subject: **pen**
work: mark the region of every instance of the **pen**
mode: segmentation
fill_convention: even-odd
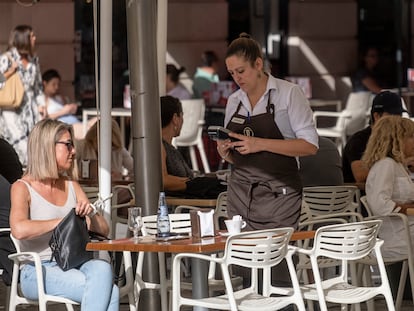
[[[249,124],[250,122],[250,114],[249,110],[247,114],[248,122]]]

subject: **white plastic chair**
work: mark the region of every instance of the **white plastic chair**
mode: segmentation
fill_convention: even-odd
[[[219,194],[217,198],[216,207],[214,213],[214,224],[215,228],[220,229],[220,223],[222,219],[228,219],[227,204],[227,191],[224,191]]]
[[[292,256],[296,248],[288,245],[294,228],[280,228],[248,232],[232,235],[227,239],[224,257],[218,258],[201,254],[184,253],[178,254],[174,258],[172,271],[173,275],[173,311],[178,311],[182,305],[197,306],[211,309],[230,310],[253,310],[257,311],[264,310],[277,310],[292,304],[296,305],[299,311],[305,310],[303,301],[292,260]],[[180,263],[183,258],[194,258],[213,262],[220,265],[226,288],[226,295],[198,299],[182,297],[181,292],[181,278]],[[230,265],[238,265],[252,269],[252,283],[250,287],[237,291],[233,290],[229,269]],[[284,258],[287,262],[293,288],[271,286],[271,267],[278,265]],[[258,294],[258,282],[257,273],[258,269],[263,269],[263,295]],[[276,297],[270,295],[272,294],[281,295]]]
[[[348,97],[345,109],[340,112],[328,111],[315,111],[313,114],[314,120],[317,127],[317,131],[320,136],[334,138],[340,154],[346,143],[347,137],[362,129],[366,126],[367,113],[371,107],[371,99],[372,97],[370,92],[351,92]],[[327,118],[332,118],[336,119],[335,126],[323,128],[318,126],[318,120],[320,117]]]
[[[360,208],[359,201],[360,193],[357,187],[353,186],[316,186],[312,187],[303,187],[303,197],[301,213],[299,223],[299,230],[314,230],[319,227],[324,225],[362,221],[363,217],[359,212]],[[310,258],[299,253],[298,256],[299,260],[296,266],[298,278],[304,280],[305,284],[309,284],[308,271],[312,268]],[[340,266],[340,261],[333,258],[327,258],[319,257],[318,260],[319,267],[324,269],[329,268]],[[298,241],[297,245],[306,249],[310,247],[312,241],[307,240],[303,241]],[[353,279],[356,283],[356,271],[355,266],[352,266]]]
[[[9,304],[10,290],[10,286],[6,286],[7,295],[5,300],[6,304],[4,307],[4,310],[8,310],[9,308]],[[10,233],[10,228],[0,228],[0,233]],[[4,273],[3,269],[0,269],[0,276]]]
[[[345,311],[345,305],[352,304],[357,304],[369,300],[378,295],[384,295],[388,310],[395,311],[394,307],[393,300],[380,248],[384,241],[377,239],[377,237],[382,220],[371,220],[360,222],[325,226],[318,229],[315,236],[314,245],[312,249],[298,249],[299,253],[310,256],[315,283],[301,286],[302,293],[305,299],[315,301],[319,301],[320,311],[328,311],[326,302],[342,304]],[[348,263],[362,258],[372,253],[377,257],[381,280],[381,285],[373,287],[353,285],[349,283]],[[332,278],[322,279],[319,271],[318,260],[320,256],[336,259],[341,261],[341,274]]]
[[[407,247],[407,254],[396,257],[384,257],[384,261],[385,265],[389,265],[397,263],[402,261],[402,267],[400,276],[400,280],[397,293],[395,304],[396,310],[401,310],[401,308],[407,277],[409,273],[411,288],[411,292],[414,305],[414,251],[412,245],[412,240],[410,232],[410,228],[407,216],[401,213],[393,213],[386,216],[374,216],[368,204],[366,196],[361,197],[361,201],[367,211],[368,215],[365,219],[382,219],[391,218],[396,219],[403,225],[404,229],[403,235],[399,237],[404,240]],[[369,256],[362,259],[358,262],[370,266],[376,266],[376,260],[373,256]],[[364,269],[364,272],[370,274],[370,269]]]
[[[313,219],[320,219],[330,217],[339,217],[340,215],[351,216],[350,221],[362,220],[362,216],[360,214],[360,191],[356,186],[348,185],[343,186],[323,186],[303,187],[303,203],[301,214],[300,222],[302,222]]]
[[[174,138],[172,144],[177,147],[189,147],[192,166],[193,170],[199,170],[197,159],[195,151],[195,146],[197,146],[203,166],[204,172],[209,174],[210,169],[207,157],[205,152],[203,140],[202,138],[203,126],[205,122],[205,106],[204,99],[190,99],[188,100],[181,100],[183,111],[183,116],[184,120],[180,135]]]
[[[44,290],[45,287],[43,278],[41,262],[39,254],[35,252],[21,252],[20,247],[20,242],[11,235],[10,235],[17,251],[17,252],[8,256],[14,262],[13,266],[12,285],[11,283],[9,306],[9,311],[15,311],[17,306],[23,304],[38,305],[40,311],[46,311],[48,302],[59,303],[65,304],[67,310],[72,311],[74,310],[73,305],[79,305],[79,303],[69,299],[57,296],[46,294]],[[19,276],[21,265],[28,262],[28,260],[34,262],[36,273],[38,293],[39,298],[37,301],[28,299],[21,295],[18,284],[19,282]]]
[[[131,207],[131,202],[119,203],[118,204],[119,198],[119,196],[122,191],[127,191],[130,195],[131,199],[135,201],[135,194],[133,188],[133,184],[128,184],[130,185],[115,185],[112,189],[113,197],[112,195],[111,212],[111,236],[112,238],[116,238],[116,231],[117,225],[118,223],[123,224],[127,224],[128,219],[124,217],[118,216],[118,209]]]

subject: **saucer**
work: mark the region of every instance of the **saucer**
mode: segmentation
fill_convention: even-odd
[[[219,235],[226,237],[230,235],[230,233],[228,232],[221,232],[220,230]]]

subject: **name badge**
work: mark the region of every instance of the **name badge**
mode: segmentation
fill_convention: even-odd
[[[240,118],[236,117],[233,117],[231,121],[232,122],[238,124],[243,124],[245,123],[245,119]]]

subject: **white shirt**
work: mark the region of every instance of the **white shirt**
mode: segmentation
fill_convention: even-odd
[[[303,139],[312,144],[318,147],[318,136],[313,119],[313,114],[308,101],[299,86],[284,80],[278,79],[270,75],[269,77],[265,92],[260,99],[252,111],[250,102],[246,93],[240,89],[233,93],[228,99],[226,107],[226,113],[224,123],[226,127],[236,110],[241,100],[242,106],[238,113],[244,116],[248,115],[253,116],[265,113],[268,100],[269,92],[271,89],[271,103],[273,103],[275,108],[275,122],[285,139]]]
[[[405,203],[414,201],[414,184],[409,174],[404,165],[390,158],[384,158],[375,163],[369,171],[366,183],[366,191],[368,206],[374,215],[384,216],[392,213],[397,204],[395,202]],[[403,227],[397,218],[387,219],[383,219],[383,223],[381,227],[379,237],[384,239],[384,245],[381,252],[387,257],[393,257],[402,254],[406,254],[407,249],[404,242],[401,238]],[[407,216],[409,221],[410,230],[412,238],[414,238],[414,216]]]

